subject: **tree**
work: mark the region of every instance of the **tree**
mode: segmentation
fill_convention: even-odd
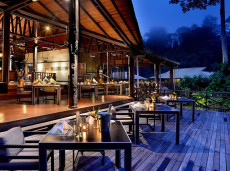
[[[223,63],[228,63],[228,57],[227,44],[226,39],[225,22],[225,0],[170,0],[170,3],[173,4],[179,4],[182,8],[183,12],[185,13],[191,9],[205,9],[209,6],[212,5],[216,5],[219,3],[220,3],[220,7],[221,25],[221,35],[222,53],[222,59]]]

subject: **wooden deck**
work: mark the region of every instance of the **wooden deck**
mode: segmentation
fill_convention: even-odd
[[[187,170],[185,171],[194,170],[222,170],[220,171],[230,170],[230,113],[225,113],[205,111],[196,111],[195,122],[191,123],[191,110],[187,109],[184,109],[184,115],[180,122],[180,144],[175,146],[175,126],[173,117],[166,124],[166,133],[160,133],[160,121],[157,121],[156,132],[151,132],[151,129],[147,126],[141,126],[141,144],[137,146],[133,144],[132,153],[132,168],[137,171],[144,170],[146,171],[151,170]],[[117,169],[114,164],[115,158],[114,151],[106,151],[106,159],[105,166],[102,166],[101,161],[102,158],[100,153],[92,152],[86,152],[83,157],[80,157],[77,169],[80,170],[124,170],[122,169]],[[72,170],[72,151],[66,151],[66,166],[65,170]],[[58,170],[58,152],[55,150],[55,170]],[[122,168],[123,166],[123,151],[122,153]],[[146,122],[143,118],[142,122]]]
[[[126,103],[133,100],[128,96],[122,95],[100,95],[97,100],[93,97],[95,96],[82,98],[78,101],[78,108],[76,109],[69,109],[68,107],[68,103],[67,96],[63,94],[62,99],[60,105],[56,105],[54,101],[55,100],[49,100],[43,101],[41,97],[40,99],[40,103],[32,106],[31,102],[26,102],[18,104],[16,99],[0,100],[0,130],[3,130],[1,129],[5,124],[10,125],[8,124],[15,125],[22,125],[26,123],[26,122],[35,123],[37,123],[33,121],[36,120],[42,122],[49,120],[55,119],[59,117],[65,117],[72,114],[76,112],[76,110],[87,110],[85,111],[91,110],[92,106],[98,106],[103,107],[103,105],[107,107],[109,103],[117,103],[121,102]],[[22,99],[28,101],[32,99]],[[44,119],[43,121],[40,119]]]

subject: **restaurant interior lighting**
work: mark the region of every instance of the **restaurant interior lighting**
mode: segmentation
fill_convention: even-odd
[[[51,27],[47,26],[45,27],[47,31],[51,29],[49,28]]]

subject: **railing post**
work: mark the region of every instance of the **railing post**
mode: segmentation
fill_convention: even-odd
[[[205,91],[205,101],[206,111],[208,109],[207,98],[207,91]]]

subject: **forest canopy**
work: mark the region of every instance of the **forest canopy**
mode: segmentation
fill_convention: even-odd
[[[187,67],[193,67],[206,66],[209,71],[215,71],[217,67],[216,67],[218,63],[221,63],[222,57],[221,47],[220,26],[217,22],[217,18],[209,15],[205,17],[201,26],[194,24],[190,27],[180,27],[173,33],[168,33],[166,29],[159,27],[155,27],[149,30],[149,32],[144,35],[144,40],[145,48],[153,53],[169,59],[174,60],[180,63],[180,68]],[[230,19],[226,19],[226,26],[227,41],[228,49],[230,49],[230,32],[229,27],[230,23]]]

